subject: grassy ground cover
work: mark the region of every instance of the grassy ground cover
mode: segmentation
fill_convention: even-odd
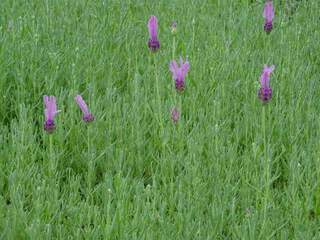
[[[0,239],[320,239],[319,225],[320,205],[320,143],[319,139],[320,111],[319,91],[320,39],[319,22],[320,2],[316,0],[302,1],[274,1],[276,14],[273,31],[268,35],[263,31],[262,1],[234,0],[113,1],[103,0],[1,0],[0,5]],[[168,62],[181,56],[189,58],[190,70],[186,78],[186,88],[182,94],[176,94]],[[56,116],[56,131],[49,136],[43,129],[43,95],[55,95],[61,112]],[[264,64],[276,65],[270,80],[274,96],[266,106],[257,97],[260,75]],[[156,15],[159,21],[160,50],[152,54],[147,47],[148,36],[147,22],[150,15]],[[78,92],[83,95],[96,120],[88,125],[81,121],[81,113],[73,98]],[[175,106],[182,112],[177,125],[171,121],[170,109]],[[177,34],[171,32],[171,21],[177,21]]]

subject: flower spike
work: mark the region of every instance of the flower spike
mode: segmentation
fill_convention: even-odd
[[[91,122],[94,120],[94,116],[91,114],[87,105],[83,99],[81,95],[77,95],[75,98],[75,100],[80,108],[83,114],[83,121],[88,122],[86,123]]]
[[[148,42],[148,46],[151,51],[155,51],[159,49],[160,47],[160,43],[158,39],[158,22],[156,16],[151,16],[148,22],[149,38]]]
[[[176,61],[175,60],[171,61],[170,65],[169,66],[170,71],[172,72],[173,78],[175,81],[175,86],[177,90],[177,91],[181,92],[184,90],[185,86],[185,77],[189,70],[190,66],[189,62],[186,60],[184,63],[183,60],[180,56],[180,68],[178,65]]]
[[[174,124],[175,122],[175,124],[179,121],[180,115],[180,113],[176,107],[175,107],[171,109],[171,118]]]
[[[56,99],[54,96],[49,96],[45,95],[43,98],[45,107],[44,113],[45,115],[44,130],[48,132],[48,133],[52,133],[55,129],[55,126],[54,119],[56,115],[59,111],[57,110]]]
[[[258,96],[263,103],[267,103],[272,97],[272,90],[270,86],[270,76],[273,71],[275,68],[275,66],[273,65],[269,67],[268,65],[265,65],[262,73],[260,78],[260,82],[261,86],[258,92]]]
[[[273,27],[273,20],[275,13],[274,15],[274,10],[272,1],[267,1],[264,6],[263,15],[264,19],[265,17],[265,21],[264,28],[265,32],[270,33]]]

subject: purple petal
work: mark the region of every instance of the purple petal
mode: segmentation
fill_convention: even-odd
[[[272,1],[267,1],[269,2],[266,2],[264,7],[263,16],[266,20],[266,21],[271,22],[273,20],[274,16],[274,12],[273,5]]]
[[[44,95],[43,98],[45,106],[47,107],[47,105],[49,101],[49,97],[46,95]]]
[[[263,72],[268,74],[269,75],[272,73],[275,68],[275,65],[271,65],[270,68],[268,65],[264,65],[264,67]]]
[[[185,77],[185,76],[189,70],[190,66],[189,62],[187,61],[181,66],[182,69],[182,73],[184,77]]]
[[[148,28],[151,40],[152,39],[157,39],[157,35],[158,25],[156,16],[151,16],[149,19],[148,24]]]
[[[178,76],[179,72],[179,68],[177,62],[174,60],[170,62],[169,68],[173,75],[173,77],[175,80]]]
[[[53,96],[51,96],[51,105],[52,103],[51,108],[53,119],[55,117],[58,112],[57,109],[56,98]]]
[[[48,120],[53,121],[55,116],[59,111],[57,111],[56,98],[53,96],[46,96],[46,95],[42,98],[44,99],[45,109],[44,113],[45,115],[45,119]]]
[[[180,114],[177,108],[175,106],[173,109],[172,107],[171,113],[171,117],[173,122],[176,123],[177,123],[180,117]]]
[[[80,108],[83,113],[83,114],[88,115],[89,113],[88,107],[84,100],[83,99],[81,95],[77,95],[75,98],[75,100],[79,106]]]
[[[275,66],[273,65],[269,67],[268,65],[264,65],[264,67],[263,71],[261,75],[260,81],[261,83],[261,87],[266,88],[268,88],[270,84],[269,85],[270,80],[270,76],[272,72],[275,68]]]

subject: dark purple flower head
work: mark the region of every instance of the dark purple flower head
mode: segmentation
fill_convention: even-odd
[[[52,133],[55,129],[55,126],[54,119],[56,115],[59,111],[57,110],[56,99],[54,96],[46,96],[46,95],[42,98],[44,99],[45,109],[44,113],[45,115],[44,130],[48,132],[48,133]]]
[[[175,60],[171,61],[170,65],[169,66],[170,71],[172,72],[173,78],[175,81],[175,86],[177,90],[178,91],[180,92],[184,90],[185,86],[185,77],[190,67],[189,62],[186,60],[184,63],[183,60],[180,56],[180,68],[178,65],[176,61]]]
[[[263,17],[265,18],[265,22],[264,27],[265,32],[270,33],[273,27],[273,23],[274,13],[273,5],[272,1],[267,1],[265,4],[263,12]]]
[[[261,86],[258,92],[258,96],[259,98],[263,103],[267,103],[272,97],[272,90],[270,86],[270,76],[273,71],[275,68],[275,66],[273,65],[269,67],[270,66],[265,65],[261,76],[260,78],[260,82]]]
[[[174,124],[175,122],[175,124],[179,121],[180,115],[180,114],[177,108],[175,106],[173,109],[172,107],[171,114],[171,118]]]
[[[155,51],[159,49],[160,47],[160,43],[158,39],[158,22],[156,16],[152,16],[149,18],[148,25],[149,35],[148,46],[151,51]]]
[[[81,96],[82,95],[77,95],[75,98],[75,100],[79,106],[81,110],[83,113],[83,121],[88,122],[86,123],[91,122],[94,120],[94,117],[90,112],[87,105]]]

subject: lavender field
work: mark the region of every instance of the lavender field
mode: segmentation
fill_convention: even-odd
[[[320,0],[161,0],[157,1],[145,0],[0,0],[0,239],[190,239],[320,239],[320,26]]]

